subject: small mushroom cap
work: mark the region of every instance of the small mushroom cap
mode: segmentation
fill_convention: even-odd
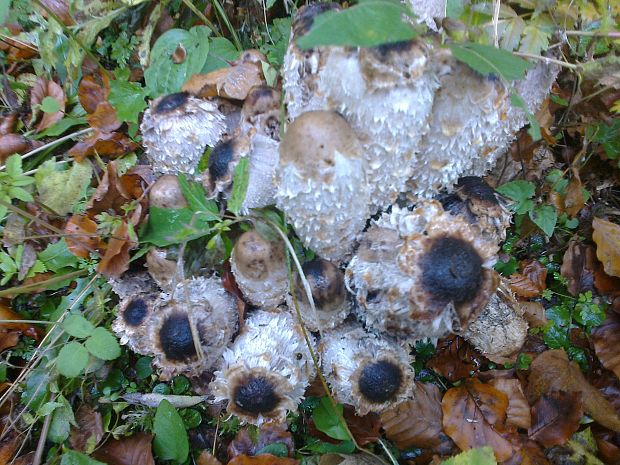
[[[176,260],[168,259],[168,250],[160,248],[152,248],[146,255],[146,263],[149,274],[162,290],[169,292],[172,281],[176,274],[177,270],[177,264]]]
[[[207,190],[210,198],[216,197],[221,192],[225,191],[232,183],[234,170],[241,158],[247,156],[250,151],[250,142],[248,138],[244,136],[237,136],[220,142],[213,148],[209,157],[207,170],[202,174],[201,179],[202,183]]]
[[[351,127],[341,115],[332,111],[311,111],[301,115],[289,125],[280,145],[280,165],[292,164],[305,176],[323,180],[326,184],[331,182],[328,173],[332,171],[335,164],[336,152],[350,159],[360,159],[362,154],[361,145]]]
[[[180,187],[178,179],[176,175],[164,175],[157,180],[150,189],[149,194],[149,202],[151,206],[162,208],[175,208],[175,209],[187,207],[187,203]]]
[[[263,238],[257,231],[253,230],[244,233],[240,236],[235,245],[233,255],[238,271],[244,275],[252,279],[264,279],[269,274],[270,264],[274,257],[271,243]],[[284,258],[278,254],[275,258],[280,261]]]
[[[402,384],[403,378],[402,368],[391,361],[387,360],[379,360],[367,364],[363,367],[358,380],[358,387],[362,395],[367,399],[373,402],[379,403],[386,402],[394,398]]]

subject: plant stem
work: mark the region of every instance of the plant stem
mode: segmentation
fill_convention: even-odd
[[[526,58],[530,58],[536,60],[554,64],[570,69],[574,70],[579,68],[579,65],[575,64],[568,63],[563,61],[547,57],[528,53],[516,52],[512,52],[514,55]]]
[[[620,32],[610,32],[604,33],[606,32],[592,31],[584,31],[574,30],[572,31],[563,31],[563,34],[570,36],[574,36],[597,37],[601,37],[615,39],[620,39]]]
[[[0,290],[0,297],[8,296],[16,294],[22,294],[26,293],[31,292],[36,289],[45,289],[47,286],[70,279],[76,278],[84,275],[88,273],[88,270],[85,269],[59,276],[56,276],[47,280],[35,283],[19,286],[14,287],[6,289]]]
[[[223,37],[222,33],[218,29],[215,24],[214,24],[189,0],[182,0],[185,5],[197,16],[219,37]]]
[[[42,427],[37,445],[36,451],[32,461],[32,465],[39,465],[41,462],[43,453],[45,448],[46,440],[49,430],[52,418],[53,415],[50,414],[45,417],[44,422]]]
[[[211,0],[211,1],[215,8],[217,13],[220,18],[225,24],[231,35],[236,48],[240,51],[242,51],[243,47],[235,29],[232,25],[223,8],[219,2],[219,0]]]

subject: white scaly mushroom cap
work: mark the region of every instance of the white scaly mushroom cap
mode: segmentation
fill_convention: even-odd
[[[365,176],[363,152],[355,134],[342,116],[334,112],[306,112],[290,124],[280,145],[280,164],[276,174],[277,191],[276,204],[290,219],[297,234],[305,245],[315,251],[319,256],[332,261],[344,260],[351,252],[356,239],[364,227],[369,213],[369,191]]]
[[[479,317],[468,326],[468,328],[460,334],[485,356],[495,363],[503,363],[514,362],[517,354],[525,342],[529,325],[523,317],[523,312],[517,302],[512,302],[508,299],[496,294],[492,298]]]
[[[344,321],[351,311],[351,303],[344,282],[344,274],[337,266],[326,260],[317,258],[303,264],[302,269],[310,287],[315,305],[316,313],[312,309],[299,275],[297,275],[294,294],[302,318],[307,328],[312,331],[319,331],[333,328]],[[291,295],[287,294],[287,306],[296,316],[295,303]]]
[[[261,208],[275,204],[275,199],[277,188],[274,182],[275,173],[279,164],[279,143],[263,134],[255,133],[250,140],[249,170],[248,186],[245,198],[241,208],[241,214],[248,214],[250,209]]]
[[[119,315],[113,325],[114,331],[121,336],[121,343],[128,343],[133,350],[141,354],[154,356],[154,363],[160,370],[161,379],[167,379],[177,374],[186,374],[190,376],[197,376],[213,367],[230,341],[237,325],[237,312],[234,300],[222,287],[217,278],[195,278],[178,284],[172,297],[165,293],[147,298],[141,295],[128,299],[127,304],[120,307]],[[204,359],[197,356],[189,322],[188,301],[191,306],[191,314],[199,336]],[[143,315],[138,324],[131,324],[137,322],[139,313]],[[139,312],[145,308],[148,312]]]
[[[320,346],[323,372],[332,389],[335,398],[340,402],[353,405],[360,416],[371,412],[379,412],[397,405],[412,396],[414,374],[408,352],[395,342],[364,331],[359,325],[346,325],[324,333]]]
[[[185,173],[194,174],[195,169],[207,146],[215,146],[225,131],[225,119],[214,102],[196,98],[182,92],[160,97],[151,102],[149,108],[145,111],[140,129],[142,133],[146,153],[156,173],[169,174]]]
[[[296,411],[306,389],[316,373],[312,360],[300,327],[288,312],[278,313],[271,313],[259,310],[249,316],[241,332],[230,348],[226,350],[219,370],[215,372],[215,378],[210,386],[216,401],[227,401],[227,411],[239,417],[242,422],[259,425],[267,421],[285,421],[287,411]]]
[[[235,278],[236,282],[244,297],[251,304],[265,308],[275,308],[284,301],[289,288],[288,270],[286,265],[284,247],[281,241],[263,238],[257,231],[253,230],[244,233],[237,239],[230,258],[231,270]]]
[[[413,211],[401,210],[394,206],[391,214],[386,214],[364,234],[360,241],[360,247],[348,266],[345,275],[348,288],[356,295],[360,317],[370,329],[410,342],[427,338],[437,338],[464,327],[479,314],[497,288],[498,278],[492,267],[496,261],[497,245],[484,239],[479,229],[463,218],[446,213],[437,200],[420,203]]]
[[[386,207],[393,203],[399,193],[405,191],[407,180],[416,174],[414,170],[418,166],[413,158],[417,150],[423,135],[428,129],[428,121],[433,105],[433,96],[439,84],[428,62],[429,48],[422,41],[407,41],[370,48],[355,49],[334,47],[325,52],[325,63],[319,72],[318,91],[326,96],[331,108],[342,113],[359,137],[367,163],[367,177],[371,192],[371,199],[374,210]]]

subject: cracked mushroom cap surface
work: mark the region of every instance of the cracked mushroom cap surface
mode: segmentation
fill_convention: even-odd
[[[280,240],[269,240],[260,235],[255,229],[244,233],[237,239],[230,258],[231,270],[238,286],[247,301],[254,305],[266,308],[274,308],[284,301],[289,288],[288,273],[285,258],[284,246]]]
[[[370,412],[379,412],[397,405],[412,395],[414,375],[408,353],[402,346],[389,339],[365,332],[360,326],[348,324],[325,332],[319,346],[322,359],[322,368],[336,399],[340,402],[354,406],[358,415],[362,416]]]
[[[369,213],[369,192],[366,180],[362,148],[355,134],[343,117],[336,112],[315,111],[301,114],[288,128],[281,142],[279,167],[276,173],[277,192],[276,204],[289,218],[302,242],[323,258],[333,261],[342,260],[350,254],[356,239],[364,227]]]
[[[215,146],[220,139],[225,130],[225,118],[219,110],[216,103],[191,96],[185,92],[181,92],[160,97],[151,102],[144,114],[142,123],[140,127],[147,156],[155,172],[163,174],[172,174],[183,173],[194,174],[195,169],[207,146]]]
[[[310,287],[316,311],[314,312],[306,294],[303,284],[299,275],[296,276],[295,289],[295,297],[305,326],[312,331],[333,328],[343,322],[352,309],[344,281],[344,273],[336,266],[327,260],[316,258],[303,264],[302,269]],[[291,296],[287,294],[287,305],[295,316],[295,305]]]
[[[438,338],[465,327],[478,316],[497,289],[498,277],[493,268],[498,250],[497,244],[484,239],[479,229],[461,217],[455,217],[445,212],[438,201],[428,201],[420,203],[413,211],[402,210],[394,206],[391,214],[385,214],[363,236],[357,253],[348,265],[345,276],[348,288],[356,295],[358,315],[372,330],[395,337],[410,343],[426,338]]]
[[[242,422],[259,425],[267,421],[284,422],[288,411],[296,411],[306,389],[316,374],[314,366],[300,327],[287,312],[271,313],[260,310],[249,315],[241,332],[230,348],[225,351],[222,362],[210,386],[216,401],[226,401],[228,413],[236,415]]]
[[[237,327],[238,319],[235,301],[223,288],[217,278],[194,278],[179,283],[171,295],[164,293],[152,293],[148,294],[137,292],[133,295],[126,296],[120,305],[117,317],[112,327],[121,340],[121,344],[127,344],[137,353],[154,356],[154,365],[159,369],[161,379],[169,379],[176,374],[184,374],[188,376],[198,376],[213,367],[219,360]],[[190,321],[194,323],[200,347],[198,351],[195,345]]]

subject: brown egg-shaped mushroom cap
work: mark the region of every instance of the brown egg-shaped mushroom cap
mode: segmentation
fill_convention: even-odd
[[[288,273],[285,260],[284,247],[281,241],[274,238],[270,240],[263,237],[255,230],[251,230],[244,233],[237,239],[231,255],[231,270],[241,291],[248,302],[261,307],[275,307],[283,301],[288,290]]]
[[[149,203],[150,207],[168,208],[178,209],[187,207],[187,202],[184,196],[179,183],[177,175],[163,175],[152,185],[149,191]]]
[[[280,161],[281,165],[293,164],[302,174],[327,183],[332,181],[328,173],[334,169],[336,153],[341,154],[350,159],[361,159],[362,153],[362,148],[356,135],[344,118],[336,112],[330,111],[310,111],[302,114],[289,125],[280,145]]]
[[[171,286],[177,272],[177,261],[169,257],[169,250],[167,249],[154,247],[146,255],[146,265],[149,274],[162,290],[167,291],[171,291]]]

